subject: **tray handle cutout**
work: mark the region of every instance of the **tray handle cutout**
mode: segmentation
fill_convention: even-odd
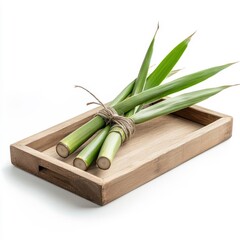
[[[45,179],[55,184],[58,183],[58,185],[67,189],[71,189],[72,187],[71,181],[68,177],[63,175],[58,172],[43,166],[39,165],[38,171],[39,170],[38,174]]]

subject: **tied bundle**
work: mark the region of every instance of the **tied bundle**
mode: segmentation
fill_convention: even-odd
[[[157,66],[149,75],[150,63],[153,51],[155,39],[159,26],[158,26],[149,46],[139,71],[137,78],[128,84],[107,107],[99,99],[86,89],[83,88],[95,97],[102,108],[91,120],[80,127],[60,141],[56,146],[56,150],[59,156],[66,158],[78,149],[82,145],[87,142],[84,148],[78,154],[74,160],[73,165],[85,171],[95,160],[98,167],[104,170],[109,169],[119,149],[124,142],[129,141],[135,130],[135,125],[145,122],[160,116],[169,114],[193,105],[210,97],[234,85],[227,85],[190,92],[169,98],[164,98],[172,94],[188,88],[204,81],[233,64],[231,63],[210,68],[181,77],[166,83],[161,83],[167,78],[177,73],[180,70],[172,70],[185,51],[193,35],[193,34],[178,44]]]

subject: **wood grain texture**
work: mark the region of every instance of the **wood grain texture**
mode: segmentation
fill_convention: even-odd
[[[173,115],[163,116],[137,126],[137,130],[132,139],[123,145],[114,160],[110,169],[106,171],[98,169],[94,164],[85,172],[73,166],[73,160],[81,148],[77,152],[65,159],[58,156],[55,150],[55,146],[58,141],[90,119],[99,108],[92,110],[42,132],[11,145],[11,160],[14,165],[24,170],[83,197],[91,201],[100,205],[104,205],[149,181],[174,168],[195,156],[231,137],[232,129],[232,117],[200,107],[195,106],[177,112]]]

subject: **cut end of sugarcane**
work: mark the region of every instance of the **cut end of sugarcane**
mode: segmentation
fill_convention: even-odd
[[[56,147],[56,151],[58,154],[60,156],[64,158],[68,157],[69,155],[69,150],[67,146],[61,142],[59,142]]]
[[[97,165],[100,169],[105,170],[109,169],[111,165],[111,161],[107,158],[105,157],[101,157],[97,159]]]
[[[73,162],[73,165],[78,168],[84,171],[87,169],[87,166],[84,160],[80,158],[75,158]]]

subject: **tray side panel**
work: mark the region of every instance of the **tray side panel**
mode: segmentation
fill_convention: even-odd
[[[166,150],[166,152],[157,158],[138,167],[129,171],[125,173],[119,173],[119,176],[115,178],[109,179],[106,182],[103,187],[103,204],[106,204],[119,197],[125,194],[155,178],[170,170],[187,161],[195,156],[220,143],[226,140],[231,137],[232,131],[232,117],[226,117],[220,119],[213,123],[195,132],[183,141],[181,143],[177,144],[170,149]]]
[[[10,150],[11,154],[11,158],[12,164],[21,169],[39,177],[58,186],[74,193],[97,204],[102,205],[102,185],[88,179],[71,171],[65,169],[50,162],[46,159],[40,157],[35,154],[35,150],[31,152],[32,149],[26,150],[25,146],[11,145]]]
[[[206,109],[201,109],[200,107],[194,106],[195,107],[187,108],[183,109],[174,113],[173,114],[189,120],[203,125],[207,125],[212,123],[224,116],[218,116],[221,114],[213,112]]]

